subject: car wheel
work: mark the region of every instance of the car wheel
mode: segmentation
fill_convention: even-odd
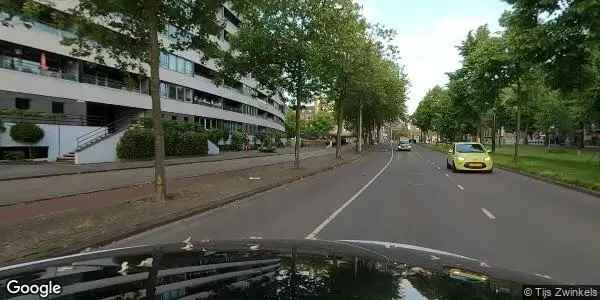
[[[489,174],[493,173],[493,168],[491,169],[486,171],[486,173],[490,173]]]
[[[459,172],[458,171],[458,169],[456,167],[454,162],[452,162],[452,171],[455,173]]]
[[[446,165],[447,169],[451,169],[451,166],[449,162],[448,161],[447,159],[446,162],[447,164]]]

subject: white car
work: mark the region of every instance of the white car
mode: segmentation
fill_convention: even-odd
[[[412,147],[408,140],[403,140],[399,142],[397,149],[399,151],[411,151],[412,149]]]

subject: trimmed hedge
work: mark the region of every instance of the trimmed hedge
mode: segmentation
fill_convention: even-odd
[[[182,141],[181,147],[178,148],[180,152],[179,155],[208,155],[208,140],[206,134],[201,133],[197,132],[186,132],[180,136]]]
[[[40,127],[35,124],[29,123],[18,123],[11,127],[10,131],[10,135],[13,140],[23,143],[32,144],[39,142],[44,136],[44,131]]]
[[[208,154],[207,135],[199,132],[189,131],[181,133],[173,130],[165,131],[165,152],[166,156],[202,156]],[[130,129],[126,132],[117,146],[117,154],[120,159],[148,159],[154,157],[154,137],[151,129],[137,129]]]
[[[117,156],[121,159],[146,159],[154,157],[154,139],[152,130],[148,129],[128,129],[125,133],[117,145]]]

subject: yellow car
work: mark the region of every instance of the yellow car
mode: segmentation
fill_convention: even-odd
[[[493,172],[493,161],[489,154],[491,152],[485,148],[481,143],[467,142],[461,143],[454,143],[448,151],[447,164],[447,168],[456,171],[478,171]]]

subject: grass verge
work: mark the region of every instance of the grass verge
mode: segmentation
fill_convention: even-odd
[[[495,165],[550,179],[558,182],[576,186],[600,192],[600,152],[590,150],[578,151],[577,149],[563,148],[552,148],[548,151],[545,147],[539,146],[520,145],[519,150],[519,161],[514,163],[513,158],[514,146],[510,145],[507,146],[497,147],[496,152],[492,154]],[[443,144],[425,145],[434,150],[446,153],[450,145]]]

